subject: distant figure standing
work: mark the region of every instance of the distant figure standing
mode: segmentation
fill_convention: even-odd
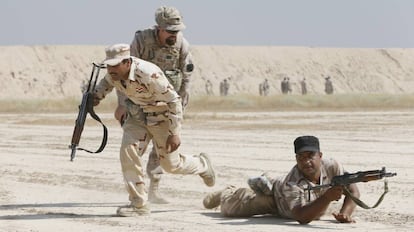
[[[287,77],[286,85],[287,89],[287,93],[291,93],[292,91],[291,85],[289,77]]]
[[[331,95],[329,94],[333,94],[333,90],[334,92],[332,81],[330,80],[330,76],[329,76],[325,78],[325,93]]]
[[[262,94],[263,96],[267,96],[269,92],[269,84],[267,79],[265,79],[263,83],[261,85],[262,90]]]
[[[307,93],[307,89],[306,78],[303,78],[301,82],[300,81],[301,87],[301,91],[302,95],[306,95]]]
[[[222,96],[226,96],[228,95],[228,91],[230,86],[228,81],[226,80],[228,79],[224,79],[220,84],[220,95]]]
[[[287,94],[288,92],[288,82],[287,77],[284,77],[284,78],[281,83],[281,88],[282,94]]]
[[[262,96],[263,96],[263,83],[260,83],[259,86],[259,95]]]
[[[205,86],[206,90],[206,94],[209,95],[213,95],[212,86],[212,84],[210,80],[207,80]]]

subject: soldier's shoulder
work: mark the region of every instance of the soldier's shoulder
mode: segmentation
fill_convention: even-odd
[[[149,28],[147,28],[143,30],[137,30],[135,33],[136,40],[137,39],[141,40],[154,39],[156,35],[156,29],[153,27]]]
[[[157,72],[161,70],[158,66],[151,62],[138,58],[134,57],[134,61],[138,70],[143,71],[148,73]]]

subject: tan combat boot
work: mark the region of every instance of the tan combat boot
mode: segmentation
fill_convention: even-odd
[[[152,178],[150,180],[149,192],[148,195],[148,199],[151,203],[158,204],[168,204],[169,202],[169,201],[165,199],[161,196],[160,197],[159,188],[160,179]]]
[[[206,153],[200,153],[200,157],[206,165],[207,166],[207,170],[204,173],[200,174],[200,178],[201,176],[203,180],[206,185],[210,187],[215,185],[215,174],[214,169],[212,165],[211,161],[209,157]]]
[[[150,209],[147,205],[145,205],[139,208],[132,205],[125,205],[127,206],[122,206],[117,209],[117,215],[123,217],[143,216],[147,216],[151,214]]]

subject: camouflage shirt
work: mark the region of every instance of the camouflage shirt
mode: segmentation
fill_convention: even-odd
[[[157,29],[154,27],[141,31],[137,31],[131,44],[131,55],[151,62],[160,67],[164,72],[176,70],[180,72],[182,76],[182,84],[181,89],[188,92],[190,77],[193,71],[187,69],[187,65],[192,65],[192,57],[188,41],[184,38],[182,32],[177,33],[177,42],[171,46],[162,46],[158,41]],[[180,91],[180,89],[176,89],[176,91]]]
[[[148,113],[166,111],[170,124],[169,130],[171,134],[179,134],[181,126],[182,114],[182,107],[180,98],[159,67],[151,63],[138,58],[132,57],[131,67],[128,79],[125,81],[114,81],[108,73],[95,88],[95,92],[98,98],[102,99],[115,88],[134,103],[143,109],[143,111]]]
[[[310,195],[304,189],[308,187],[308,185],[314,186],[315,184],[307,180],[300,172],[296,164],[292,169],[287,176],[275,180],[274,182],[273,189],[275,201],[280,215],[286,218],[293,218],[292,209],[297,206],[304,206],[315,200],[319,197],[326,192],[327,188],[315,190],[310,191]],[[332,159],[322,159],[320,182],[320,184],[329,184],[334,176],[343,175],[344,171],[341,165],[336,161]]]

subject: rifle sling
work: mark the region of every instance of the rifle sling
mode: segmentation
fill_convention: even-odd
[[[367,209],[371,209],[375,208],[381,203],[385,196],[388,191],[388,183],[386,179],[384,181],[384,191],[376,203],[372,206],[371,207],[366,204],[356,197],[352,195],[352,194],[347,187],[344,187],[344,191],[346,196],[350,197],[356,204],[362,208]]]
[[[82,148],[77,148],[77,150],[81,150],[85,151],[89,153],[99,153],[103,151],[107,143],[107,136],[108,134],[106,126],[103,123],[97,114],[94,112],[93,107],[94,106],[88,106],[87,109],[88,109],[88,113],[90,114],[92,118],[99,122],[103,127],[103,136],[101,144],[99,148],[95,151],[90,151],[86,149]],[[91,104],[91,102],[87,104]]]

